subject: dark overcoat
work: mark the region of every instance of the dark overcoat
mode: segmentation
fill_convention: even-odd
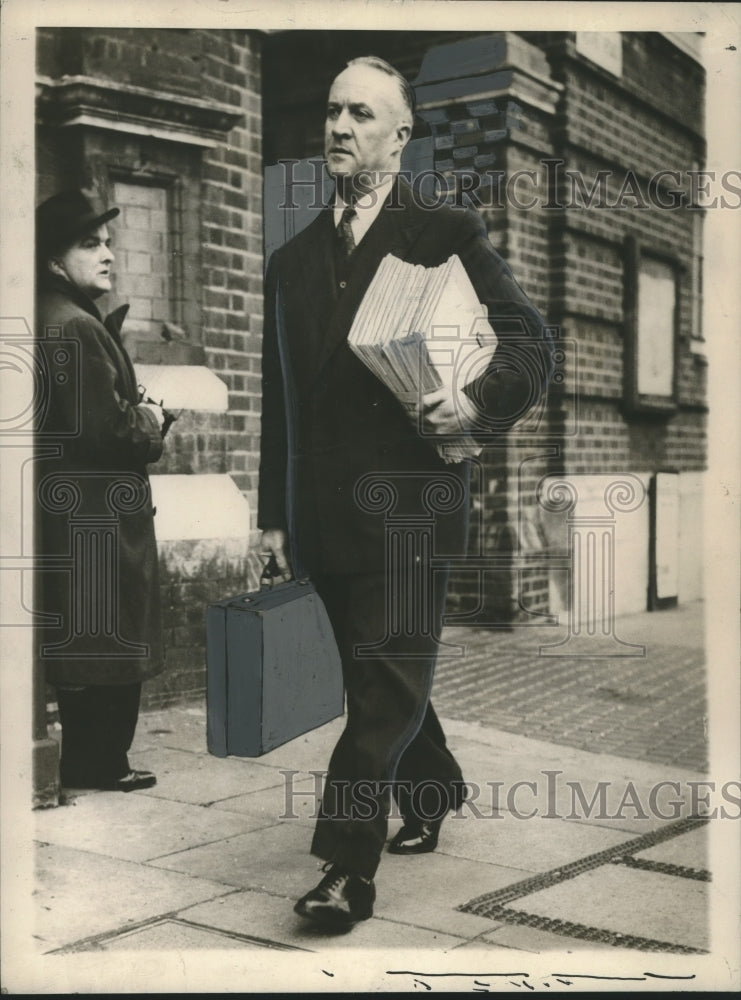
[[[152,502],[146,466],[160,458],[164,446],[155,414],[139,404],[135,372],[119,336],[125,307],[103,321],[94,303],[67,281],[50,276],[39,291],[37,310],[38,357],[44,389],[37,426],[35,493],[36,541],[35,608],[45,617],[36,631],[36,649],[50,683],[81,684],[135,683],[159,672],[162,667],[161,615]]]
[[[263,407],[258,526],[288,530],[295,571],[314,573],[383,572],[387,523],[392,518],[435,515],[434,556],[464,554],[467,534],[469,463],[445,464],[436,451],[434,440],[420,435],[401,404],[351,351],[346,341],[355,314],[382,258],[389,252],[409,263],[436,266],[458,254],[500,340],[488,372],[471,390],[485,419],[478,427],[482,442],[503,432],[520,418],[543,392],[552,371],[552,345],[542,319],[488,239],[482,220],[475,212],[443,204],[432,210],[417,203],[411,188],[399,179],[372,225],[352,255],[352,267],[342,288],[335,264],[335,232],[332,208],[325,208],[309,226],[272,255],[266,281],[266,316],[263,353]],[[425,489],[437,481],[437,494]]]

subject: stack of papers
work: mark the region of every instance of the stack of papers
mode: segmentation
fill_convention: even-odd
[[[481,448],[465,430],[463,413],[472,406],[462,395],[464,387],[484,373],[496,348],[497,339],[488,321],[486,308],[481,304],[458,256],[454,255],[438,267],[409,264],[388,253],[382,261],[355,316],[348,338],[348,345],[366,365],[401,401],[414,421],[418,423],[424,394],[444,387],[460,402],[462,417],[461,434],[437,442],[438,453],[449,463],[480,454]]]

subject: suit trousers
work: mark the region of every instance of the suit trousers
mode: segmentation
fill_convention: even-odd
[[[68,787],[99,787],[124,776],[130,771],[127,753],[133,741],[139,710],[141,683],[127,684],[91,685],[79,688],[57,686],[56,690],[62,733],[62,745],[60,767],[61,784]]]
[[[326,607],[340,651],[346,695],[347,723],[331,756],[311,849],[316,856],[368,878],[374,877],[386,839],[390,791],[394,792],[404,820],[437,819],[460,802],[463,783],[461,770],[448,747],[430,697],[446,595],[448,570],[435,569],[425,600],[409,614],[400,605],[405,596],[404,580],[386,573],[315,576],[311,577]]]

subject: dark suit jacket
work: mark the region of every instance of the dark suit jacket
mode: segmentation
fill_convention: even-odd
[[[483,222],[474,212],[445,205],[429,210],[417,204],[410,188],[400,179],[353,255],[346,288],[340,289],[334,261],[335,234],[331,207],[323,210],[314,222],[272,255],[266,281],[266,316],[263,353],[263,408],[258,523],[261,528],[282,528],[289,532],[295,571],[348,573],[384,570],[386,514],[425,514],[424,486],[442,475],[453,494],[449,510],[435,519],[435,556],[464,553],[467,529],[469,463],[444,464],[431,439],[419,435],[400,403],[351,351],[346,341],[355,313],[382,258],[389,252],[410,263],[436,266],[458,253],[482,302],[486,304],[500,343],[488,373],[472,393],[487,418],[486,433],[501,433],[526,411],[544,390],[552,368],[550,341],[543,331],[543,321],[488,240]],[[387,480],[399,496],[392,510],[374,512],[356,502],[357,482],[372,472]]]
[[[160,458],[164,446],[157,419],[145,406],[139,406],[136,375],[118,333],[126,306],[103,321],[94,303],[66,281],[49,276],[41,288],[37,305],[38,355],[47,386],[44,407],[37,424],[36,543],[41,568],[36,576],[36,609],[60,617],[58,625],[37,628],[36,639],[48,680],[54,683],[89,684],[134,683],[161,671],[163,657],[157,558],[152,505],[146,466]],[[76,582],[70,573],[73,524],[105,527],[106,521],[115,534],[106,560],[109,582],[84,572]],[[42,644],[60,644],[70,637],[74,641],[54,656],[41,656]],[[83,618],[82,635],[73,636],[76,618]],[[49,558],[62,561],[56,570]]]

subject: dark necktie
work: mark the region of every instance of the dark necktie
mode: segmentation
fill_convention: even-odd
[[[343,211],[339,225],[337,227],[337,232],[340,245],[346,259],[351,256],[356,247],[351,225],[351,220],[356,217],[357,213],[355,209],[351,207],[346,207]]]

